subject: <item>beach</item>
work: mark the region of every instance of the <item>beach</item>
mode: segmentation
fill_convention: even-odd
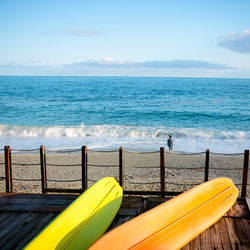
[[[160,152],[146,153],[141,153],[125,150],[124,155],[124,190],[149,191],[160,191]],[[175,153],[171,154],[165,152],[166,191],[185,191],[204,181],[205,161],[205,154],[199,155],[184,155]],[[47,169],[48,188],[58,188],[81,189],[81,152],[74,153],[47,153],[46,157]],[[25,154],[12,152],[12,166],[13,192],[22,193],[41,193],[41,184],[40,153]],[[119,178],[119,151],[113,152],[96,152],[90,151],[88,154],[88,186],[92,185],[95,181],[106,176],[112,176],[118,180]],[[209,161],[209,179],[220,177],[230,177],[236,185],[240,192],[241,190],[242,177],[243,159],[243,155],[237,156],[219,156],[211,154]],[[4,158],[3,152],[0,156],[1,167],[0,170],[0,177],[5,177]],[[0,180],[0,192],[5,192],[5,180]],[[249,197],[250,193],[248,187],[247,196]],[[248,184],[250,182],[248,176]]]

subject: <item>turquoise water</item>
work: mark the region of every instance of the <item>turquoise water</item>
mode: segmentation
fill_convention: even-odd
[[[162,146],[166,146],[167,135],[172,134],[175,142],[175,150],[193,152],[204,151],[206,147],[217,152],[241,152],[250,146],[250,79],[222,79],[200,78],[164,78],[120,77],[4,77],[0,78],[0,146],[8,145],[20,148],[36,148],[43,144],[50,148],[78,147],[85,144],[92,148],[116,148],[122,145],[130,149],[145,150],[158,149]]]

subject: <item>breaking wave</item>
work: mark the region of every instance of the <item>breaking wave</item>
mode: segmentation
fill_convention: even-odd
[[[174,138],[178,139],[187,138],[185,139],[224,140],[250,140],[250,131],[227,131],[203,129],[185,128],[152,127],[130,126],[108,125],[96,125],[86,126],[82,124],[78,126],[52,126],[48,127],[42,126],[30,126],[8,125],[3,125],[3,123],[0,127],[0,137],[31,138],[58,138],[62,137],[67,138],[83,138],[87,137],[98,138],[138,138],[142,139],[145,138],[167,138],[171,134]]]

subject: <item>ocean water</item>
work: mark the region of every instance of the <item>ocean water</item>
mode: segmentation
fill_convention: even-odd
[[[213,152],[230,153],[238,153],[250,148],[250,79],[180,78],[120,77],[14,77],[0,76],[0,149],[9,144],[12,148],[25,149],[33,149],[43,145],[50,149],[61,148],[73,148],[85,145],[93,149],[118,149],[120,145],[132,150],[143,151],[159,150],[160,147],[167,147],[166,143],[169,135],[173,135],[175,151],[194,152],[201,152],[208,148]]]

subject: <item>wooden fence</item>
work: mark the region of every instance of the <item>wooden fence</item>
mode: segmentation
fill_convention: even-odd
[[[81,189],[64,189],[48,188],[47,185],[46,160],[46,151],[44,146],[40,146],[40,161],[41,177],[41,181],[42,193],[45,194],[49,192],[64,193],[81,193],[88,188],[88,150],[86,145],[81,148],[81,170],[82,174],[81,179]],[[166,178],[165,174],[166,166],[165,150],[162,146],[160,149],[160,190],[158,191],[144,191],[140,190],[134,191],[124,190],[124,194],[143,195],[157,195],[164,196],[171,195],[171,196],[180,194],[182,192],[170,192],[166,190],[165,179]],[[13,192],[12,181],[13,183],[12,174],[11,149],[9,145],[4,147],[5,170],[6,192],[11,193]],[[242,183],[241,196],[242,198],[246,197],[247,191],[247,186],[249,159],[249,150],[245,150],[244,155],[242,179]],[[120,146],[119,153],[119,184],[124,187],[124,148]],[[210,151],[208,148],[205,153],[204,179],[204,183],[209,180],[209,163]]]

